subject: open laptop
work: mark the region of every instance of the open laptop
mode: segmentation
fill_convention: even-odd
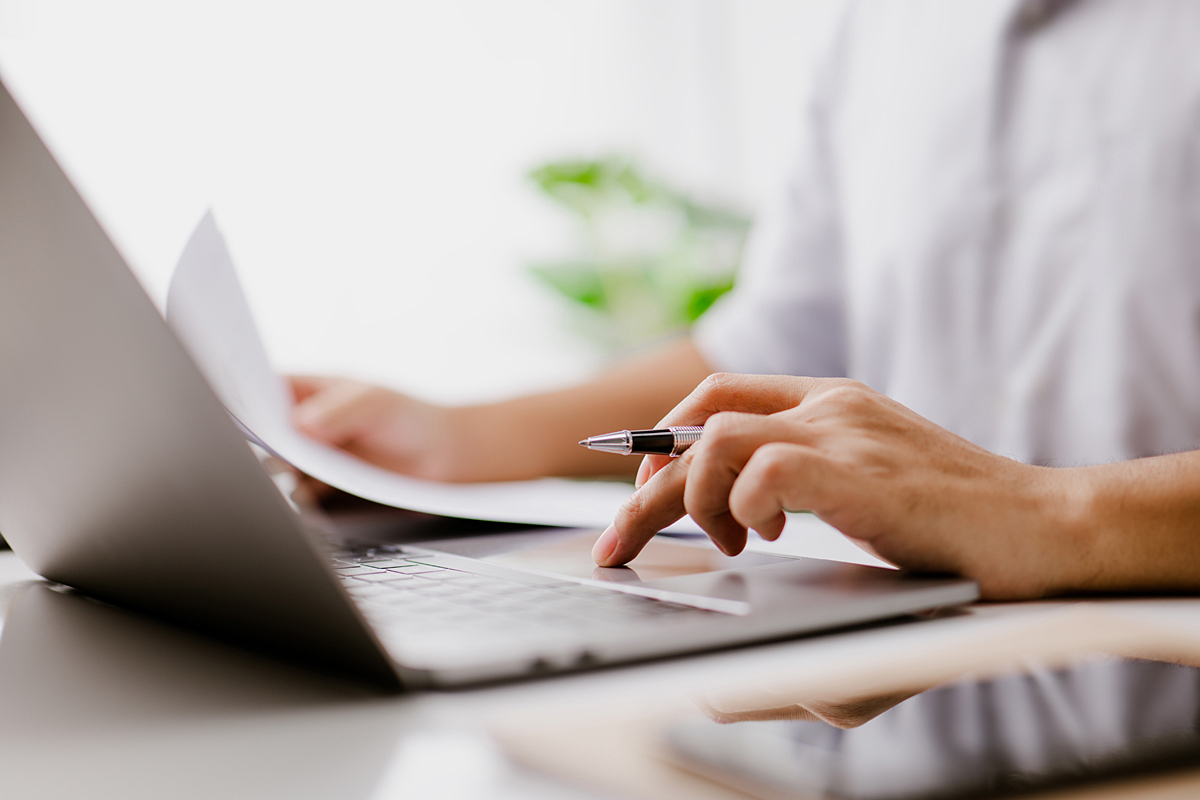
[[[596,571],[586,556],[597,531],[543,530],[374,549],[332,548],[278,490],[250,446],[5,88],[0,85],[0,526],[16,553],[39,574],[103,600],[144,611],[321,667],[389,686],[451,685],[655,657],[790,636],[972,601],[978,589],[971,581],[910,576],[890,570],[757,554],[728,558],[711,548],[658,540],[628,569]]]

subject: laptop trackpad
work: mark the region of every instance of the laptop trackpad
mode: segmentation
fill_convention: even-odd
[[[747,552],[735,557],[726,556],[706,541],[683,541],[667,536],[654,537],[626,568],[598,568],[590,554],[600,530],[546,529],[536,531],[498,534],[424,543],[419,546],[469,559],[480,567],[491,565],[555,579],[610,585],[613,589],[732,614],[747,614],[760,604],[775,605],[780,591],[788,592],[784,605],[793,607],[797,589],[816,589],[845,577],[844,573],[864,574],[881,573],[888,578],[896,578],[892,571],[824,561]]]
[[[612,568],[598,567],[590,554],[599,532],[590,531],[583,534],[576,533],[566,538],[543,539],[535,544],[484,557],[482,561],[538,572],[592,580],[635,584],[664,579],[779,563],[791,559],[756,553],[745,553],[736,557],[726,556],[714,547],[680,542],[666,537],[657,537],[649,542],[637,557],[628,566]]]
[[[668,536],[654,537],[631,563],[623,568],[598,568],[590,552],[601,530],[543,529],[535,531],[506,533],[422,543],[418,546],[470,559],[482,567],[488,564],[559,579],[611,585],[615,589],[727,613],[744,614],[751,612],[754,598],[769,596],[785,575],[810,581],[849,565],[751,552],[732,557],[726,556],[705,540],[681,540]],[[879,571],[863,567],[854,568],[871,572]]]

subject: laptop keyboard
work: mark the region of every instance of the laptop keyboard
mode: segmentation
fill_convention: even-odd
[[[370,622],[384,633],[394,633],[405,637],[438,638],[467,631],[486,636],[544,635],[626,628],[661,622],[711,616],[718,612],[570,582],[549,582],[538,577],[526,583],[439,565],[437,556],[409,555],[380,549],[357,552],[342,551],[334,555],[333,568]]]

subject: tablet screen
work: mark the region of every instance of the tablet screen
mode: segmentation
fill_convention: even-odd
[[[886,701],[877,715],[846,709],[845,728],[824,721],[694,722],[674,727],[667,738],[674,757],[680,764],[759,796],[799,795],[860,800],[914,800],[918,798],[996,797],[1069,783],[1200,764],[1200,669],[1176,664],[1104,656],[1056,669],[1037,669],[980,680],[959,680],[898,701]],[[811,716],[828,718],[829,708]],[[858,709],[872,708],[860,697]]]

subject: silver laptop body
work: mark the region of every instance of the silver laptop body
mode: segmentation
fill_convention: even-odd
[[[0,85],[0,529],[20,557],[40,575],[105,601],[131,607],[295,660],[386,686],[449,685],[648,658],[801,634],[972,601],[978,592],[972,581],[907,576],[890,570],[761,555],[727,559],[704,547],[707,567],[694,574],[639,575],[638,568],[573,575],[546,569],[594,538],[597,532],[549,530],[400,546],[331,549],[281,494],[244,438],[8,92]],[[666,542],[675,552],[696,559],[697,547]]]

